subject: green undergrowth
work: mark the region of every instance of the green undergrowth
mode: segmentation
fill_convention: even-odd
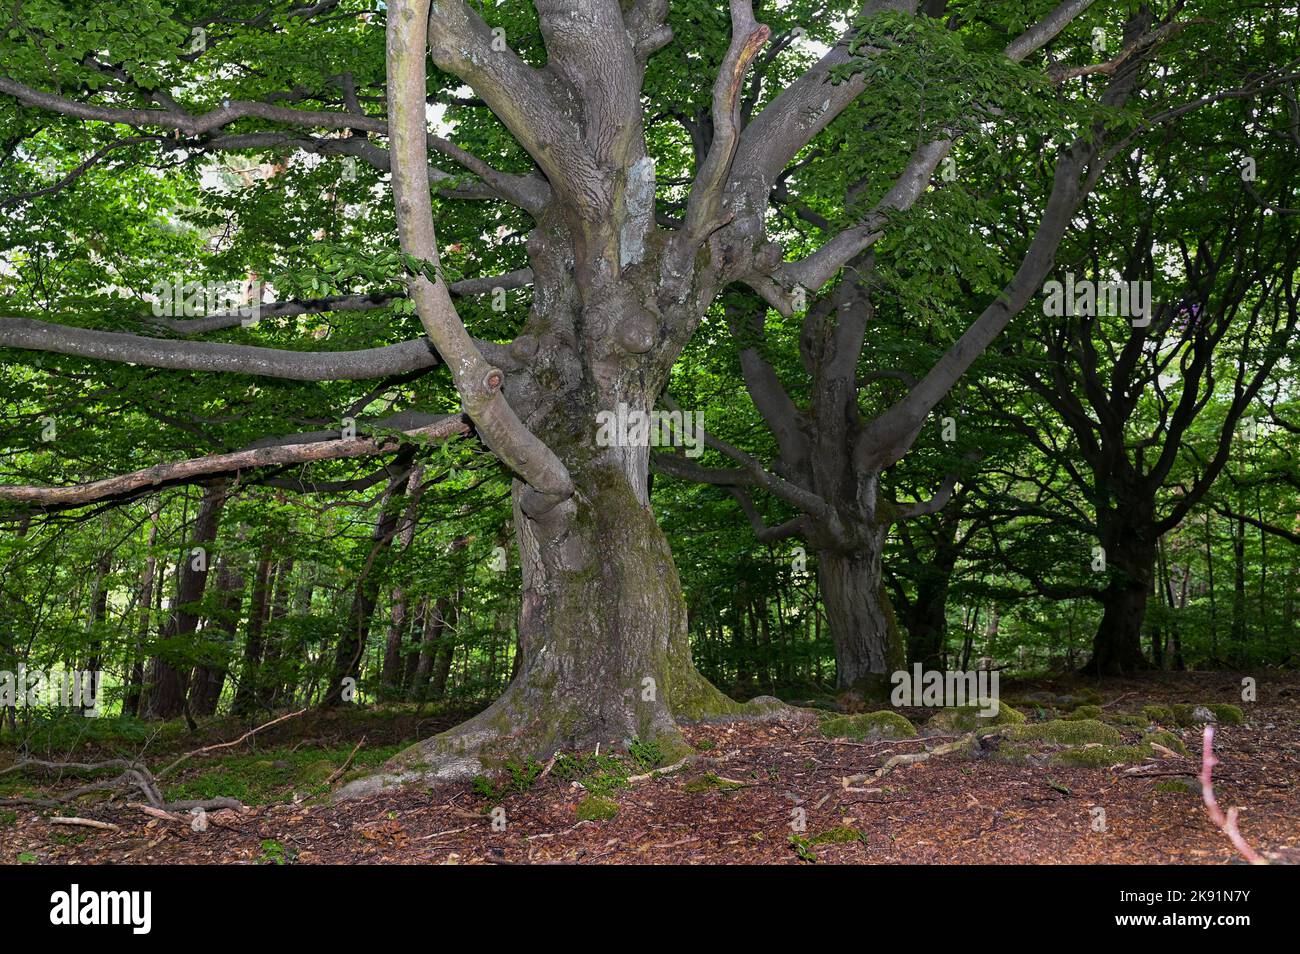
[[[629,778],[661,766],[667,757],[657,741],[630,740],[625,754],[561,753],[556,756],[550,774],[565,783],[578,782],[591,795],[609,796],[628,785]],[[534,759],[506,760],[501,771],[491,776],[481,775],[474,778],[472,784],[474,792],[491,804],[496,804],[513,794],[525,794],[541,777],[546,765]]]
[[[184,778],[165,787],[165,795],[169,801],[233,797],[247,805],[262,805],[289,801],[296,795],[318,796],[327,793],[326,780],[345,763],[355,745],[344,744],[326,748],[303,746],[296,749],[284,748],[230,756],[198,756],[178,770]],[[373,747],[364,746],[355,754],[348,775],[372,771],[403,747],[398,744]]]
[[[859,829],[847,826],[837,826],[820,833],[808,836],[793,834],[789,835],[789,842],[799,859],[815,863],[818,859],[814,848],[824,845],[837,844],[866,843],[866,835]]]

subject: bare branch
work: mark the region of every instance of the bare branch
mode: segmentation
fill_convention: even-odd
[[[731,0],[730,7],[732,37],[714,84],[712,105],[713,141],[692,186],[686,212],[685,241],[690,245],[696,245],[725,222],[720,215],[721,195],[730,170],[740,136],[740,87],[755,56],[772,33],[768,27],[755,21],[750,0]]]
[[[67,487],[0,486],[0,501],[36,505],[45,509],[61,509],[129,495],[169,484],[191,482],[198,478],[229,474],[256,468],[391,453],[409,441],[440,441],[469,432],[470,428],[460,416],[446,416],[429,425],[392,435],[348,438],[255,448],[155,466],[127,474]]]
[[[536,509],[543,510],[572,495],[574,486],[566,467],[553,452],[521,422],[502,394],[503,372],[488,365],[461,322],[440,271],[430,192],[417,171],[427,167],[427,144],[425,131],[426,51],[429,23],[430,0],[397,0],[388,6],[387,51],[390,136],[394,165],[392,177],[399,234],[403,252],[433,266],[436,282],[423,273],[410,275],[408,288],[428,337],[446,361],[467,413],[474,421],[484,442],[509,468],[543,497]]]
[[[211,342],[167,340],[120,332],[101,331],[17,317],[0,317],[0,347],[51,352],[99,360],[179,370],[225,372],[304,381],[358,380],[388,376],[436,366],[439,359],[426,340],[413,340],[386,346],[360,350],[329,352],[299,352],[265,347]]]

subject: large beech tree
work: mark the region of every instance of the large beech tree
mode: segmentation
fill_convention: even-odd
[[[312,5],[249,9],[197,3],[149,4],[126,19],[111,7],[87,18],[60,5],[30,2],[13,9],[0,84],[19,141],[39,124],[54,124],[90,154],[49,189],[62,189],[119,149],[147,164],[151,149],[196,164],[217,153],[302,151],[357,160],[387,174],[406,289],[281,302],[262,319],[382,309],[399,296],[418,317],[424,334],[361,349],[325,351],[258,343],[258,328],[233,341],[195,338],[240,327],[239,312],[152,324],[149,334],[19,313],[0,316],[0,346],[152,367],[310,382],[391,379],[445,366],[464,417],[408,409],[400,425],[373,434],[299,434],[73,487],[4,487],[0,499],[40,508],[70,507],[147,492],[163,485],[347,456],[391,454],[404,443],[473,434],[514,476],[513,505],[523,581],[519,670],[508,691],[481,715],[398,756],[387,779],[469,774],[506,756],[654,738],[669,757],[681,747],[677,720],[742,711],[697,674],[690,657],[681,588],[668,547],[649,506],[647,446],[601,446],[596,440],[598,412],[653,408],[682,349],[725,288],[743,285],[787,315],[879,240],[885,225],[924,196],[955,139],[974,131],[978,119],[912,127],[904,161],[892,168],[863,216],[810,249],[788,249],[769,228],[770,197],[837,119],[888,77],[874,67],[932,16],[967,25],[981,84],[967,99],[997,111],[997,89],[1099,73],[1111,110],[1132,90],[1137,59],[1166,36],[1182,4],[1163,17],[1118,3],[1096,25],[1124,35],[1108,55],[1089,52],[1092,0],[994,4],[870,0],[859,8],[798,8],[762,16],[785,23],[777,43],[746,0],[674,12],[666,0],[545,0],[484,16],[462,0],[398,0],[383,6],[327,0]],[[1040,286],[1078,198],[1096,179],[1097,118],[1057,140],[1052,193],[1037,211],[1036,235],[1016,273],[946,355],[897,402],[856,432],[852,460],[869,464],[864,475],[837,474],[843,495],[743,463],[747,478],[853,543],[866,543],[835,511],[873,506],[876,475],[904,455],[933,407]],[[451,282],[441,257],[502,237],[479,222],[440,244],[435,223],[471,223],[450,210],[456,200],[510,206],[527,228],[526,266]],[[507,334],[470,334],[463,297],[532,284],[527,319]],[[689,101],[709,106],[686,117],[695,162],[651,129]],[[430,129],[431,104],[479,111],[458,142]],[[838,15],[848,27],[819,53],[789,51],[801,17],[805,34],[823,34]],[[674,84],[653,78],[655,55],[678,58]],[[312,70],[314,55],[344,68],[300,83],[294,70]],[[382,71],[362,54],[381,25],[385,36]],[[846,554],[845,588],[862,584]],[[1044,50],[1071,28],[1077,32],[1052,55]]]

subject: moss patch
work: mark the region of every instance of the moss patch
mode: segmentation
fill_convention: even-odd
[[[1144,728],[1149,724],[1149,720],[1140,715],[1126,714],[1117,714],[1109,717],[1106,721],[1112,724],[1135,728]]]
[[[729,791],[744,787],[740,784],[722,779],[712,773],[707,773],[684,784],[684,791],[695,794],[713,791]]]
[[[910,721],[900,714],[886,710],[851,716],[832,717],[821,724],[821,733],[825,738],[848,739],[856,741],[911,738],[917,736],[917,731]]]
[[[1082,720],[1086,719],[1097,720],[1101,720],[1103,716],[1103,711],[1100,706],[1089,704],[1079,706],[1068,715],[1062,717],[1067,720]]]
[[[1018,741],[1048,741],[1060,744],[1075,745],[1090,743],[1100,743],[1104,745],[1116,745],[1122,742],[1122,737],[1118,730],[1093,719],[1057,720],[1039,724],[1014,725],[1005,730],[1006,737]]]
[[[619,812],[619,804],[614,800],[606,796],[596,795],[588,795],[579,802],[576,808],[577,819],[584,821],[589,820],[595,821],[613,819]]]
[[[1147,705],[1142,708],[1142,714],[1149,722],[1169,724],[1175,722],[1175,716],[1173,710],[1166,706],[1160,705]]]
[[[966,732],[996,726],[1023,724],[1026,720],[1024,715],[1004,702],[997,703],[997,712],[991,715],[982,714],[993,705],[989,702],[981,700],[980,702],[958,707],[939,709],[927,725],[927,729],[948,732]]]
[[[1208,703],[1204,706],[1214,713],[1219,722],[1228,725],[1244,725],[1244,714],[1242,709],[1235,705]]]
[[[1189,754],[1187,748],[1180,738],[1171,732],[1164,730],[1158,730],[1144,735],[1143,741],[1147,743],[1156,743],[1185,756]]]
[[[1197,779],[1190,777],[1179,777],[1160,781],[1155,787],[1155,792],[1162,793],[1184,795],[1200,797],[1202,793],[1201,785]]]
[[[1184,727],[1194,727],[1220,721],[1219,717],[1212,706],[1203,704],[1177,704],[1173,706],[1174,718],[1178,725]],[[1237,710],[1239,717],[1241,710]]]

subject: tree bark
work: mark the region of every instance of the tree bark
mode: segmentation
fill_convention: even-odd
[[[837,689],[859,692],[865,698],[879,698],[887,694],[889,674],[903,667],[903,645],[891,605],[882,583],[881,562],[883,538],[880,534],[876,549],[847,553],[828,550],[818,552],[818,579],[835,648]]]
[[[264,644],[262,663],[257,683],[257,697],[260,707],[269,711],[277,700],[283,680],[281,662],[285,647],[284,621],[288,613],[289,595],[293,585],[293,572],[295,561],[293,557],[288,557],[280,563],[276,573],[276,582]]]
[[[1105,549],[1110,579],[1099,599],[1103,607],[1103,616],[1095,635],[1092,656],[1084,671],[1094,675],[1116,675],[1149,669],[1150,665],[1142,653],[1141,632],[1155,569],[1156,549],[1155,544],[1134,539],[1126,533],[1126,541],[1115,534],[1108,535],[1117,541]]]
[[[514,513],[523,577],[523,600],[519,625],[523,654],[519,673],[504,694],[485,711],[453,730],[413,746],[389,762],[389,776],[358,783],[348,794],[380,786],[396,777],[454,777],[500,765],[523,754],[548,759],[558,751],[591,751],[598,742],[604,750],[630,739],[658,740],[668,762],[688,751],[675,720],[746,711],[705,681],[694,669],[687,640],[685,603],[669,548],[645,500],[647,455],[633,453],[626,466],[611,466],[607,458],[572,471],[580,489],[573,497],[536,516],[521,507],[522,486],[514,485]]]

